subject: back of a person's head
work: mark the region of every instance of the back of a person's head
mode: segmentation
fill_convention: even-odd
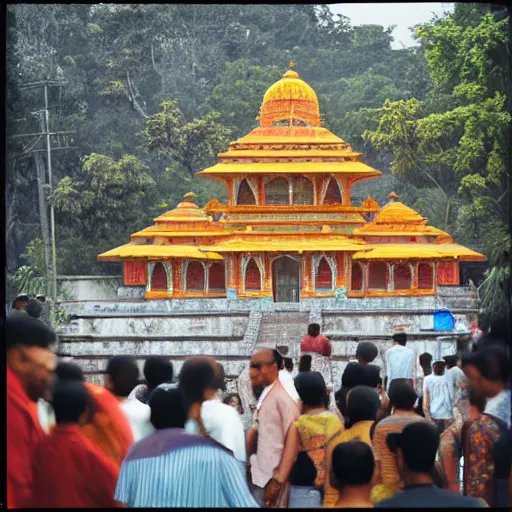
[[[149,400],[149,406],[151,411],[150,420],[155,429],[178,428],[184,428],[186,422],[188,418],[188,410],[183,392],[180,388],[170,389],[156,388],[152,393]]]
[[[294,365],[292,359],[287,357],[288,358],[284,358],[284,365],[286,369],[290,371],[293,370]]]
[[[379,384],[380,374],[380,367],[376,365],[370,364],[363,368],[363,370],[360,385],[367,386],[372,388],[376,388]]]
[[[457,355],[447,355],[449,356],[444,356],[443,359],[445,361],[446,365],[447,368],[450,369],[456,366],[458,361],[458,359]]]
[[[347,486],[362,486],[371,484],[375,466],[375,462],[372,450],[369,445],[361,441],[352,441],[339,444],[334,448],[332,455],[332,467],[333,485],[339,490]]]
[[[507,383],[509,376],[509,361],[507,349],[499,345],[488,345],[480,348],[475,352],[464,354],[462,358],[462,366],[474,366],[485,380],[489,381]]]
[[[398,343],[403,346],[405,346],[407,341],[407,337],[405,332],[400,332],[393,334],[392,338],[394,342]]]
[[[360,385],[364,378],[364,367],[357,363],[349,363],[345,369],[342,375],[342,387],[347,388],[352,388],[356,386]]]
[[[430,353],[424,352],[426,353],[422,353],[419,357],[419,362],[421,367],[428,367],[430,368],[432,363],[433,357]]]
[[[375,389],[365,386],[357,386],[349,391],[347,401],[347,413],[350,420],[350,424],[352,425],[360,421],[375,421],[380,405],[380,399]]]
[[[220,391],[225,391],[226,389],[226,379],[225,370],[223,365],[219,363],[216,363],[215,366],[216,384],[216,388],[222,390]]]
[[[43,309],[43,303],[39,300],[38,299],[33,297],[28,302],[27,306],[25,310],[27,314],[34,318],[38,318],[41,316]]]
[[[405,410],[409,411],[413,409],[415,403],[418,397],[409,380],[401,378],[399,379],[395,379],[391,381],[388,394],[391,405],[395,407],[398,410]]]
[[[375,360],[378,354],[378,348],[374,343],[370,342],[363,342],[358,343],[356,350],[356,358],[361,360],[366,363],[370,363]]]
[[[144,363],[143,373],[149,388],[153,389],[164,383],[172,382],[173,376],[173,366],[171,361],[166,356],[149,356]]]
[[[32,317],[24,312],[14,311],[8,315],[6,319],[5,338],[6,349],[9,351],[15,347],[19,346],[24,347],[33,347],[48,348],[55,342],[55,333],[41,321]]]
[[[273,349],[273,355],[276,362],[277,368],[280,370],[284,369],[284,357],[279,350],[275,349]]]
[[[398,447],[402,450],[405,465],[409,471],[416,473],[426,473],[430,474],[434,466],[437,451],[439,447],[440,436],[436,427],[432,423],[425,421],[419,421],[407,425],[400,433],[396,432],[388,434],[386,441],[388,446],[392,452],[396,453]]]
[[[191,403],[199,402],[204,400],[204,393],[207,388],[218,389],[218,384],[215,369],[213,362],[207,358],[198,356],[188,359],[183,365],[179,377],[179,386],[182,390],[187,400]]]
[[[80,418],[86,410],[89,399],[88,393],[83,383],[76,380],[57,380],[54,385],[53,393],[51,401],[55,416],[56,424],[69,423],[79,423]]]
[[[319,335],[320,333],[320,325],[316,323],[312,323],[308,325],[308,335],[315,337]]]
[[[120,397],[127,397],[139,382],[139,378],[140,372],[135,359],[130,356],[115,356],[108,361],[106,372],[108,378],[109,376],[113,394]]]
[[[311,371],[312,357],[311,355],[307,354],[303,355],[302,355],[299,361],[299,367],[298,369],[299,373]]]
[[[486,403],[487,402],[486,398],[482,393],[470,386],[468,388],[468,397],[470,405],[476,407],[480,413],[483,413],[485,409]]]
[[[304,405],[312,407],[318,407],[324,404],[325,397],[327,392],[325,382],[323,377],[320,372],[311,371],[309,372],[299,373],[294,380],[295,387],[300,398]]]
[[[84,381],[84,375],[82,369],[78,365],[71,362],[64,361],[60,361],[57,366],[55,371],[55,375],[57,379],[62,380]]]

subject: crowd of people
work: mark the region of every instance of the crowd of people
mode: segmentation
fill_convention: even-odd
[[[6,319],[7,377],[7,501],[9,508],[146,507],[254,507],[274,508],[431,507],[488,507],[512,505],[512,445],[509,355],[506,340],[492,332],[482,337],[473,351],[437,359],[426,353],[418,354],[408,346],[405,333],[394,334],[392,346],[385,353],[385,372],[374,363],[380,351],[372,342],[359,342],[355,360],[347,363],[337,392],[330,367],[331,343],[313,323],[301,345],[302,353],[296,373],[292,359],[284,357],[277,349],[257,348],[237,382],[237,392],[227,392],[225,369],[211,356],[193,356],[185,361],[176,379],[170,359],[160,355],[146,358],[142,378],[134,356],[116,356],[107,361],[104,386],[86,382],[80,366],[59,359],[52,349],[56,334],[44,323],[26,312],[14,311]]]

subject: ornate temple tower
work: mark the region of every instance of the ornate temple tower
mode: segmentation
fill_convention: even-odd
[[[130,243],[98,256],[100,261],[124,261],[125,286],[145,286],[147,299],[201,297],[262,298],[282,302],[294,302],[311,297],[351,297],[436,295],[437,285],[459,285],[458,266],[460,260],[485,260],[484,256],[454,243],[448,234],[426,224],[427,220],[391,195],[391,202],[382,208],[370,197],[357,207],[351,203],[351,186],[362,180],[377,178],[381,173],[360,161],[361,153],[356,152],[345,142],[322,126],[317,96],[312,88],[291,69],[265,93],[259,117],[260,126],[230,145],[228,151],[218,155],[218,163],[197,174],[224,182],[228,192],[228,201],[225,205],[213,198],[202,210],[193,201],[194,194],[188,194],[177,208],[155,219],[155,225],[132,235]]]

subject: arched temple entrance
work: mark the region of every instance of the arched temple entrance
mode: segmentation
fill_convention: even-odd
[[[273,297],[275,302],[299,302],[300,292],[300,263],[294,259],[288,256],[282,256],[273,261],[272,266]]]

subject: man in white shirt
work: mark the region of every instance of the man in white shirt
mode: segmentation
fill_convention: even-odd
[[[133,434],[135,443],[155,432],[150,420],[151,411],[148,405],[144,404],[135,398],[129,399],[130,393],[138,383],[139,379],[139,369],[134,358],[130,356],[115,356],[109,360],[106,371],[105,388],[112,392],[120,402],[120,407],[129,421]]]
[[[232,452],[235,458],[245,464],[246,460],[245,434],[241,417],[235,409],[224,403],[218,398],[217,390],[225,388],[223,367],[210,357],[200,356],[188,360],[183,366],[179,377],[180,387],[192,405],[189,414],[189,419],[185,426],[185,431],[192,433],[203,433]]]
[[[423,409],[426,419],[435,423],[440,434],[444,431],[449,421],[453,418],[452,409],[452,399],[451,380],[445,376],[445,369],[446,363],[442,360],[438,360],[433,363],[433,373],[424,379],[423,390]]]
[[[392,380],[399,378],[409,379],[414,390],[417,372],[417,357],[415,351],[406,346],[407,339],[405,331],[393,334],[393,346],[386,351],[385,356],[386,371],[387,375],[385,379],[385,387],[389,393],[389,386]]]

